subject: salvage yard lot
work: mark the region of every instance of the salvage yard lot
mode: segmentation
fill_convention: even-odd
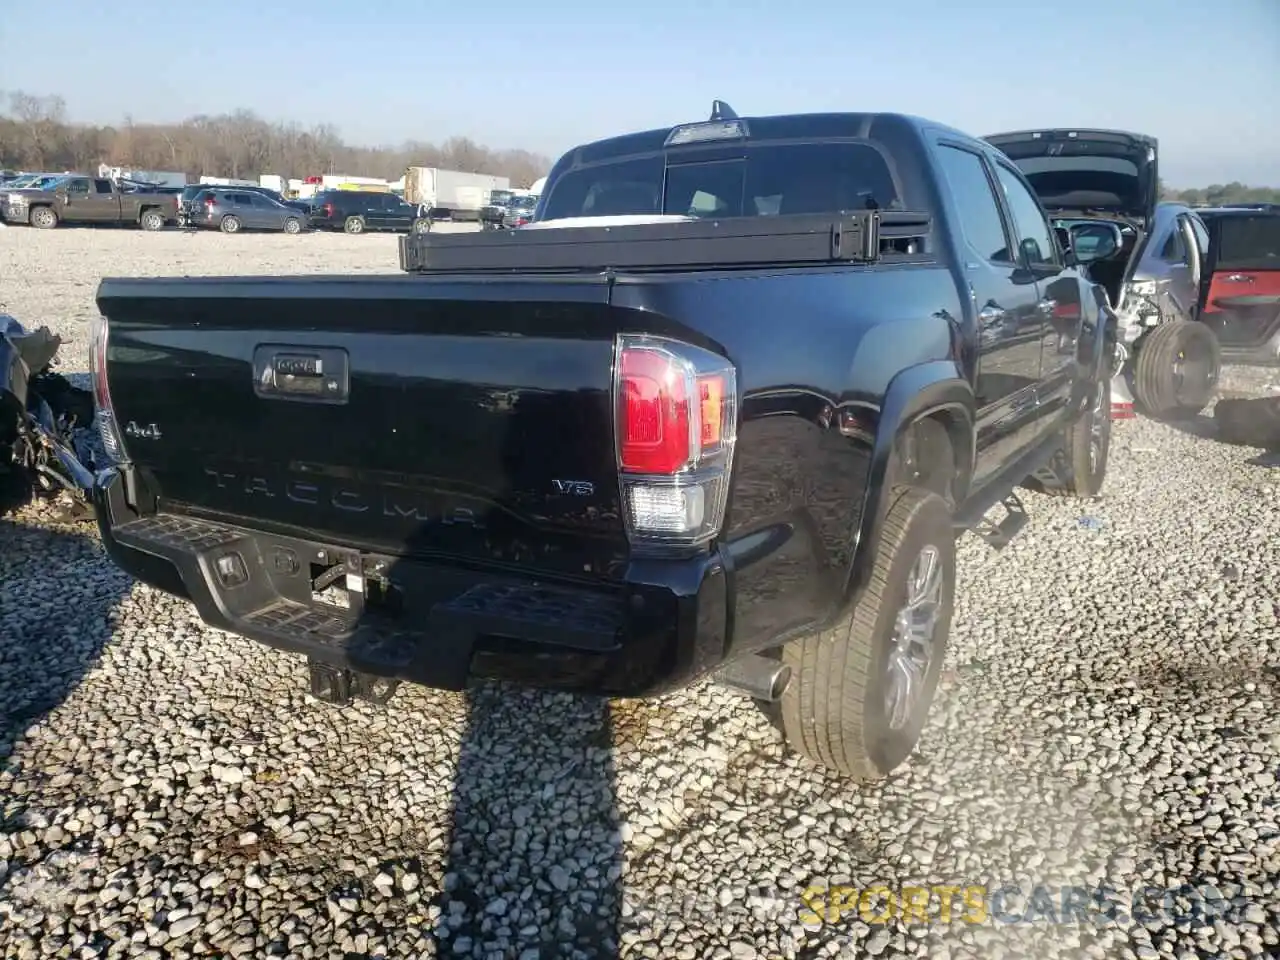
[[[128,955],[591,957],[1033,956],[1258,956],[1280,952],[1280,459],[1147,421],[1117,423],[1106,497],[1092,504],[1025,495],[1032,522],[1010,548],[995,554],[970,536],[961,541],[960,589],[946,677],[919,752],[890,782],[857,789],[783,752],[780,736],[753,705],[707,684],[650,702],[605,703],[489,685],[466,696],[402,688],[385,712],[363,705],[336,711],[305,696],[302,661],[203,626],[190,606],[130,582],[105,559],[93,528],[60,526],[38,507],[0,520],[0,957],[108,955],[112,941],[132,940]],[[0,303],[27,325],[47,324],[64,336],[64,372],[86,371],[88,323],[101,276],[397,271],[393,236],[235,236],[14,228],[0,232]],[[942,910],[943,893],[929,892],[926,922],[901,923],[903,887],[987,887],[980,910]],[[805,903],[805,890],[826,883],[855,888],[824,926]],[[1053,919],[1066,897],[1110,887],[1122,907]],[[884,925],[885,900],[857,893],[888,886],[899,915]],[[1209,900],[1172,896],[1186,882]]]

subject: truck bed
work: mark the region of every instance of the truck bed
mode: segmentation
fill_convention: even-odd
[[[924,253],[869,255],[863,242],[832,260],[832,217],[793,234],[792,259],[765,233],[703,237],[711,224],[661,225],[674,240],[665,260],[714,258],[717,267],[599,267],[608,261],[628,262],[609,231],[547,268],[545,252],[570,230],[528,231],[506,260],[480,267],[486,248],[477,234],[426,245],[426,275],[334,277],[103,280],[97,302],[108,323],[107,380],[131,465],[100,496],[104,539],[121,565],[163,588],[191,596],[207,621],[275,645],[368,672],[451,688],[471,676],[510,676],[568,688],[631,696],[681,682],[721,663],[731,648],[746,651],[810,626],[839,607],[864,504],[876,418],[875,403],[902,362],[946,358],[952,342],[937,317],[960,309],[951,272]],[[726,526],[716,541],[676,559],[654,560],[636,552],[623,523],[613,389],[619,336],[669,337],[733,362],[741,401]],[[331,574],[340,588],[350,571],[358,610],[327,607],[306,585]],[[238,591],[219,587],[213,570],[226,550],[241,555],[249,581]],[[396,613],[367,584],[383,575],[398,581]],[[457,657],[421,658],[449,630]],[[929,220],[902,226],[920,241]],[[844,395],[851,374],[867,394]]]

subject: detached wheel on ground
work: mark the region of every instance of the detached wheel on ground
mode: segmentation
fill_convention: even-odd
[[[1177,418],[1194,416],[1204,409],[1212,399],[1218,382],[1221,364],[1219,343],[1212,332],[1199,321],[1175,320],[1160,324],[1144,337],[1137,347],[1134,369],[1134,395],[1139,405],[1150,415],[1157,418]]]
[[[285,219],[283,227],[284,232],[288,234],[299,234],[302,228],[300,219],[293,217]]]
[[[59,222],[58,214],[50,208],[41,206],[33,208],[28,215],[28,221],[31,226],[42,229],[51,229],[57,226]]]
[[[365,222],[363,218],[359,216],[350,216],[345,220],[344,227],[345,232],[349,234],[362,234],[365,230]]]
[[[163,229],[165,225],[165,216],[158,210],[150,209],[142,212],[140,219],[140,228],[146,231],[158,231]]]
[[[847,618],[827,631],[786,644],[781,653],[793,673],[781,701],[781,723],[790,746],[809,759],[862,782],[882,778],[907,759],[916,745],[931,706],[943,662],[953,607],[955,580],[955,537],[950,510],[939,495],[919,489],[898,489],[884,519],[880,541],[869,581]]]
[[[235,215],[226,215],[220,222],[220,229],[225,233],[232,234],[240,232],[242,226],[240,221]]]

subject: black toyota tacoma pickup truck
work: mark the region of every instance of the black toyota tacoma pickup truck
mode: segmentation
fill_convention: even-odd
[[[99,428],[119,467],[101,476],[95,498],[102,536],[113,560],[144,582],[191,600],[207,623],[310,658],[312,691],[325,700],[382,699],[401,681],[456,690],[481,677],[609,696],[647,696],[709,676],[774,705],[790,743],[806,756],[860,780],[886,775],[914,749],[938,681],[952,614],[956,534],[972,528],[999,545],[1025,520],[1015,490],[1021,484],[1087,497],[1103,485],[1110,438],[1109,378],[1114,316],[1069,250],[1064,250],[1024,178],[993,146],[942,125],[896,114],[818,114],[740,118],[718,101],[711,119],[575,147],[555,165],[531,225],[516,231],[404,237],[401,275],[103,280],[93,350]],[[996,524],[984,518],[1002,502],[1009,513]]]

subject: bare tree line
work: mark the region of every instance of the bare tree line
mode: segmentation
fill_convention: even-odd
[[[204,175],[254,179],[263,174],[297,177],[333,173],[398,179],[410,164],[510,177],[514,186],[527,187],[551,167],[549,158],[523,150],[495,150],[457,136],[439,144],[408,141],[396,147],[362,147],[346,144],[332,125],[324,124],[305,129],[299,125],[271,123],[246,110],[216,116],[198,115],[177,123],[136,123],[128,116],[120,126],[100,126],[69,121],[64,98],[15,91],[0,99],[0,149],[0,168],[39,171],[95,171],[100,163],[139,170],[184,171],[193,181]]]

